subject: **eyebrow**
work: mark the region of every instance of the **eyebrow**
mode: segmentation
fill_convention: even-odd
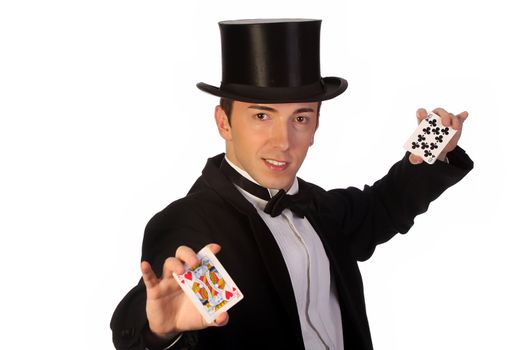
[[[314,109],[310,108],[301,108],[297,110],[296,109],[295,113],[301,113],[314,112]]]
[[[277,110],[271,107],[259,105],[252,105],[247,108],[267,111],[273,112],[277,112]],[[314,112],[314,109],[310,108],[300,108],[294,111],[294,114],[298,113],[301,113]]]

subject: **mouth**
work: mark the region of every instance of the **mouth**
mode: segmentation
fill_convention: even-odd
[[[269,159],[263,158],[264,161],[267,166],[271,169],[279,170],[283,170],[287,168],[288,167],[290,163],[289,162],[281,161],[273,159]]]

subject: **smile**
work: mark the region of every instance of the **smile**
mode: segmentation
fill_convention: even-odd
[[[265,159],[265,161],[273,165],[281,167],[282,166],[286,165],[286,162],[277,161],[272,159]]]
[[[275,170],[282,171],[286,169],[287,169],[290,164],[289,162],[275,160],[273,159],[264,159],[266,166],[272,170]]]

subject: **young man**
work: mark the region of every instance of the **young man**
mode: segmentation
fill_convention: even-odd
[[[412,225],[415,216],[426,211],[430,202],[468,173],[473,167],[472,161],[457,144],[467,112],[455,116],[442,109],[436,109],[444,125],[459,130],[434,165],[428,165],[419,158],[408,154],[391,168],[386,176],[363,190],[351,188],[326,191],[296,177],[317,130],[320,102],[337,96],[347,88],[346,80],[334,77],[321,78],[319,66],[319,42],[320,20],[245,20],[221,22],[223,77],[220,88],[200,83],[199,88],[222,98],[214,112],[219,133],[225,141],[227,152],[209,159],[202,173],[186,197],[174,202],[151,219],[146,228],[143,245],[142,280],[120,303],[112,319],[113,338],[116,349],[257,349],[373,349],[366,315],[362,282],[357,263],[369,258],[377,245],[388,240],[397,233],[406,233]],[[212,324],[207,324],[173,278],[172,273],[183,274],[184,264],[196,266],[199,262],[195,252],[207,245],[213,251],[244,294],[244,299],[226,313],[220,314]],[[427,112],[421,108],[416,114],[420,121],[426,117]]]

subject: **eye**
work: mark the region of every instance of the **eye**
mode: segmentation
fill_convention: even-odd
[[[269,118],[267,114],[265,113],[257,113],[255,116],[256,119],[263,121],[268,119]]]
[[[298,116],[295,118],[297,122],[303,124],[308,122],[309,120],[309,118],[305,116]]]

